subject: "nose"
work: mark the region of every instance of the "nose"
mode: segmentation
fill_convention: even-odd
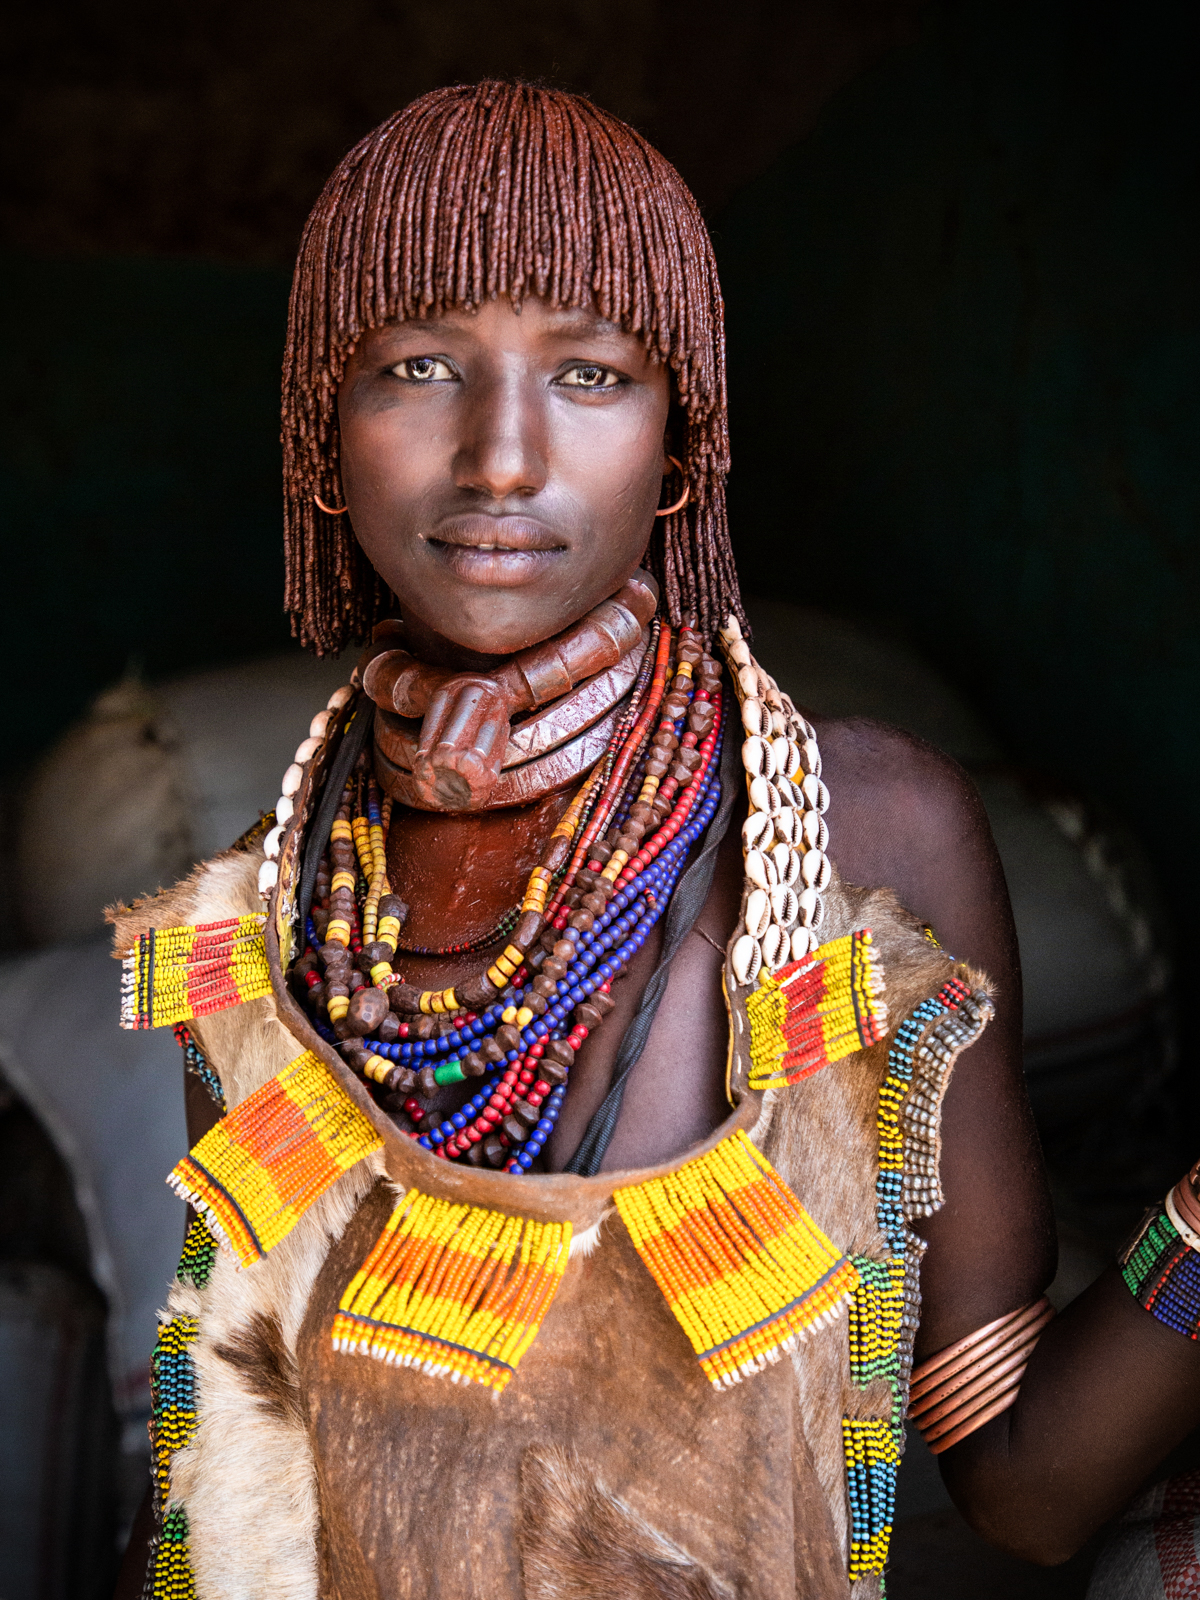
[[[531,497],[544,487],[547,479],[547,434],[545,404],[536,381],[516,368],[491,374],[485,381],[474,383],[463,415],[464,429],[453,460],[455,485],[499,502],[511,497]]]

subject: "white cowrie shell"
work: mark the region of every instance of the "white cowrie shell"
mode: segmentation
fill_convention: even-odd
[[[789,737],[787,741],[787,761],[784,769],[789,780],[795,783],[802,777],[802,754],[800,746],[793,737]]]
[[[744,918],[747,932],[754,937],[761,939],[769,924],[771,915],[771,905],[766,891],[761,888],[757,888],[750,893],[747,899]]]
[[[767,928],[761,941],[762,960],[770,972],[775,972],[790,956],[790,938],[778,924],[771,923]]]
[[[258,876],[258,889],[261,897],[267,898],[276,885],[278,878],[278,866],[276,861],[270,860],[264,860],[260,866]]]
[[[299,789],[303,775],[303,770],[299,763],[293,762],[284,773],[281,783],[281,793],[286,796],[293,796]]]
[[[751,811],[742,827],[743,844],[747,850],[756,850],[770,837],[772,830],[772,822],[768,815],[759,811]]]
[[[780,842],[789,845],[797,844],[801,836],[802,824],[802,816],[794,807],[786,806],[781,809],[779,814],[774,820],[775,832]]]
[[[814,847],[805,852],[802,861],[802,877],[806,886],[815,887],[820,879],[825,859],[823,853]]]
[[[317,738],[323,738],[327,730],[331,715],[328,709],[317,713],[313,718],[309,730],[310,737]]]
[[[781,883],[790,887],[795,884],[801,873],[801,862],[799,853],[789,845],[780,843],[770,852],[770,856],[775,865]]]
[[[777,774],[773,781],[780,795],[782,803],[786,806],[792,807],[802,803],[802,797],[786,777],[781,774]]]
[[[819,781],[818,786],[819,791],[816,805],[816,809],[822,813],[828,809],[829,803],[829,792],[823,781]]]
[[[778,791],[767,778],[760,776],[753,779],[750,785],[750,800],[756,809],[765,812],[772,817],[777,816],[781,808],[782,802]]]
[[[302,765],[308,762],[316,753],[320,747],[321,741],[317,738],[311,736],[303,741],[296,750],[294,759],[296,763]]]
[[[266,834],[263,843],[264,854],[268,860],[274,860],[278,858],[280,852],[282,836],[285,830],[283,825],[278,824]]]
[[[819,837],[823,819],[817,811],[809,811],[804,814],[802,829],[804,842],[809,847],[822,848]]]
[[[811,773],[819,778],[821,773],[821,758],[816,740],[810,736],[804,740],[803,751],[803,763],[806,772]]]
[[[742,749],[743,765],[752,777],[763,776],[769,779],[774,775],[774,763],[771,746],[765,739],[753,735],[744,741]]]
[[[728,654],[731,661],[739,667],[751,665],[751,654],[748,646],[742,638],[730,643]]]
[[[810,807],[819,809],[818,804],[820,793],[820,781],[815,774],[809,773],[804,778],[801,785],[801,790],[806,804]]]
[[[814,888],[807,887],[798,895],[799,915],[805,926],[815,926],[815,917],[820,905],[820,896]]]
[[[745,934],[735,941],[731,955],[731,963],[736,981],[741,985],[752,983],[757,976],[762,964],[761,951],[757,941],[750,934]]]
[[[743,726],[746,732],[753,736],[760,735],[762,730],[764,711],[761,701],[754,697],[750,697],[743,701],[741,708],[741,714]]]
[[[342,709],[353,695],[353,689],[349,684],[336,689],[327,702],[327,709],[332,712]]]
[[[812,929],[805,927],[798,927],[791,935],[792,959],[798,961],[805,960],[817,947],[817,938]]]
[[[720,630],[720,636],[728,643],[732,643],[742,637],[740,625],[736,616],[730,612],[724,625]]]
[[[787,729],[787,723],[786,718],[782,710],[777,707],[772,709],[771,718],[773,735],[777,737],[786,737]]]
[[[293,800],[288,796],[281,796],[275,807],[276,823],[285,824],[291,820],[294,812]]]
[[[777,737],[771,741],[771,752],[776,773],[786,776],[788,765],[788,746],[786,738]]]
[[[739,668],[737,674],[739,684],[745,696],[750,697],[757,697],[759,693],[759,687],[758,676],[753,666],[746,665]]]
[[[747,853],[745,864],[745,873],[752,883],[765,890],[771,887],[778,880],[774,865],[766,855],[756,849]]]
[[[797,896],[791,888],[781,884],[771,889],[769,895],[773,919],[786,929],[791,927],[796,921],[799,911]]]
[[[832,872],[832,868],[831,863],[827,855],[822,855],[822,869],[815,886],[820,891],[824,891],[828,886]]]

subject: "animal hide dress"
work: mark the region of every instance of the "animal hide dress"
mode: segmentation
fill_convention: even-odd
[[[595,1175],[510,1174],[438,1160],[400,1132],[296,1006],[283,977],[294,939],[297,866],[337,735],[336,717],[304,772],[260,939],[223,1001],[193,1005],[191,1039],[220,1079],[227,1115],[176,1171],[181,1192],[199,1195],[207,1171],[221,1195],[192,1226],[154,1355],[159,1533],[147,1592],[224,1600],[693,1600],[832,1600],[881,1594],[919,1297],[920,1244],[911,1223],[939,1207],[940,1110],[953,1062],[992,1014],[987,981],[944,953],[887,890],[866,891],[827,875],[816,955],[746,980],[748,877],[724,969],[729,1016],[728,1119],[703,1142],[656,1169]],[[116,950],[139,985],[149,956],[228,926],[251,941],[262,920],[261,845],[253,836],[170,891],[116,915]],[[508,1299],[476,1299],[474,1323],[445,1309],[504,1257]],[[846,1027],[831,1047],[830,974],[854,960]],[[797,714],[755,662],[733,671],[788,718]],[[294,1177],[317,1128],[323,1176]],[[415,1273],[433,1297],[416,1305]]]

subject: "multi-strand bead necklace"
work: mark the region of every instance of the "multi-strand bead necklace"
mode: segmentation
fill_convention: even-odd
[[[385,1108],[408,1118],[410,1135],[437,1156],[526,1172],[540,1154],[558,1119],[575,1053],[613,1005],[610,991],[667,907],[692,845],[707,828],[718,806],[722,713],[721,667],[692,629],[657,624],[641,673],[604,757],[575,795],[532,874],[505,947],[475,976],[442,990],[424,990],[406,982],[394,966],[407,909],[386,880],[386,842],[393,807],[381,796],[364,756],[347,784],[318,873],[305,950],[292,969],[291,980],[319,1031],[375,1090]],[[426,1105],[439,1088],[478,1079],[478,1090],[451,1116],[439,1118]]]

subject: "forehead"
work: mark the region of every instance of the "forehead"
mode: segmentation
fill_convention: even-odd
[[[545,299],[529,296],[515,306],[507,297],[499,297],[473,309],[458,308],[388,323],[364,333],[366,340],[407,343],[434,335],[504,342],[559,341],[585,341],[645,350],[644,340],[623,330],[618,324],[602,316],[592,306],[572,307],[555,306]]]

